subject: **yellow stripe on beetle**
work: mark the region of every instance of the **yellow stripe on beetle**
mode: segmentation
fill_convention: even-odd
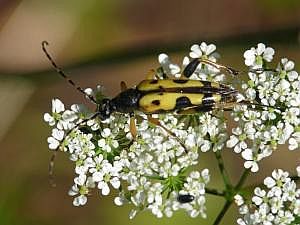
[[[196,87],[200,88],[204,86],[204,85],[201,81],[197,80],[193,80],[175,79],[164,79],[166,80],[160,79],[162,80],[144,80],[140,83],[137,85],[137,89],[141,91],[151,91],[160,89],[175,88],[181,89],[182,88]]]
[[[161,92],[159,93],[151,93],[147,94],[144,96],[139,100],[139,104],[140,110],[146,113],[153,113],[161,111],[171,111],[177,109],[176,106],[176,100],[182,97],[184,97],[188,98],[191,104],[194,105],[201,105],[203,100],[204,94],[200,94],[186,93],[185,94],[179,93],[175,93]]]

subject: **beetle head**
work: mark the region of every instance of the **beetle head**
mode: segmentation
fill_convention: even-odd
[[[114,108],[113,106],[112,108],[112,103],[110,99],[106,98],[102,100],[98,107],[98,114],[100,119],[103,120],[108,119],[113,112],[115,111]]]

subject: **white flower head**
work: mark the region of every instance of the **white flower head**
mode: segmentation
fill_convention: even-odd
[[[245,65],[246,65],[253,68],[254,69],[262,68],[264,63],[264,61],[269,62],[271,62],[273,58],[274,53],[275,53],[274,49],[270,47],[266,47],[264,44],[260,43],[257,46],[257,48],[253,48],[253,47],[249,50],[247,50],[244,54],[245,61]]]
[[[177,64],[173,64],[170,59],[168,55],[164,53],[163,53],[159,55],[158,60],[162,67],[165,73],[172,75],[175,75],[179,73],[180,72],[180,68]]]
[[[60,113],[64,112],[65,110],[64,104],[58,99],[53,99],[52,102],[52,115],[48,114],[50,113],[46,113],[45,112],[44,117],[45,122],[49,122],[47,123],[51,126],[54,126],[56,122],[60,120],[61,116]]]

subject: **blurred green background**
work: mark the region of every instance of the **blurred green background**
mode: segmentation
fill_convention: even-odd
[[[277,54],[275,58],[286,57],[300,63],[300,0],[230,0],[218,1],[192,0],[188,1],[174,0],[157,1],[149,0],[89,0],[85,1],[71,0],[0,0],[0,149],[0,225],[101,224],[211,224],[223,204],[222,199],[209,196],[207,200],[208,219],[192,219],[183,213],[177,213],[170,219],[157,219],[149,213],[141,213],[133,220],[127,219],[131,206],[118,207],[113,204],[111,197],[100,197],[96,192],[90,197],[87,206],[77,208],[72,206],[72,198],[66,194],[73,182],[73,165],[64,153],[58,155],[55,168],[56,188],[49,187],[48,178],[48,164],[51,153],[48,149],[46,138],[50,135],[50,128],[43,121],[43,113],[51,110],[51,98],[58,97],[69,106],[73,103],[83,102],[89,104],[78,92],[54,72],[41,50],[41,41],[46,40],[50,43],[49,50],[57,61],[74,80],[83,87],[95,87],[97,83],[106,86],[106,94],[112,96],[119,91],[119,82],[124,79],[130,87],[144,78],[149,69],[157,67],[157,54],[164,52],[169,53],[180,64],[183,55],[187,55],[191,44],[204,42],[216,44],[223,63],[238,69],[244,69],[242,55],[245,50],[259,42],[263,42],[275,48]],[[292,171],[300,161],[299,152],[289,152],[283,147],[268,159],[264,160],[259,174],[252,175],[249,183],[258,182],[275,168],[282,168]],[[234,180],[238,179],[242,166],[241,158],[229,151],[225,151],[225,162]],[[210,186],[221,185],[214,157],[210,154],[203,154],[201,158],[200,168],[211,168],[212,180]],[[222,224],[234,224],[236,207],[232,207]]]

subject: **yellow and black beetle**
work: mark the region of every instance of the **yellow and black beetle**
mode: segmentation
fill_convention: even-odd
[[[146,79],[142,81],[134,88],[127,88],[124,82],[121,82],[121,92],[115,97],[111,99],[106,98],[99,102],[96,101],[93,96],[88,95],[82,88],[78,86],[70,79],[63,72],[56,64],[47,51],[45,47],[49,43],[42,41],[42,48],[47,57],[59,74],[65,78],[72,85],[78,90],[89,97],[97,106],[96,112],[90,119],[98,117],[102,120],[108,119],[113,112],[128,113],[131,115],[131,120],[130,129],[134,138],[137,134],[133,117],[135,111],[140,111],[148,115],[162,113],[173,112],[179,114],[193,114],[199,112],[206,112],[218,109],[230,110],[237,102],[238,91],[226,85],[214,82],[187,79],[194,73],[199,63],[208,64],[215,67],[220,70],[224,70],[233,75],[237,75],[238,71],[205,59],[193,59],[185,68],[181,78],[177,79],[153,79],[156,77],[152,74],[149,74]],[[158,120],[148,116],[149,121],[161,127],[171,134],[172,133],[161,125]]]
[[[240,93],[235,89],[227,85],[215,82],[195,80],[189,79],[200,63],[211,65],[219,70],[223,70],[232,75],[238,75],[240,72],[232,68],[204,59],[197,58],[192,60],[184,69],[182,75],[179,79],[171,79],[167,78],[161,79],[157,79],[154,72],[148,74],[148,76],[133,88],[127,88],[125,83],[121,81],[121,92],[115,97],[111,99],[105,98],[100,102],[97,102],[94,97],[86,93],[82,88],[78,86],[70,79],[63,72],[56,64],[47,51],[45,46],[49,43],[43,40],[42,45],[42,49],[58,73],[79,91],[88,97],[93,102],[97,105],[96,113],[91,117],[81,122],[78,126],[86,122],[91,119],[98,117],[102,120],[109,118],[112,113],[117,112],[130,114],[130,130],[134,138],[136,135],[135,123],[133,118],[135,110],[147,114],[150,122],[160,126],[169,133],[172,134],[169,130],[162,126],[158,120],[151,117],[150,114],[156,114],[172,112],[179,114],[192,114],[202,112],[208,112],[215,109],[230,110],[237,104],[254,105],[262,107],[271,107],[249,102],[246,99],[241,101],[238,97]],[[249,72],[261,72],[266,71],[263,69],[256,69]],[[276,71],[272,69],[266,69],[269,71]]]
[[[232,107],[232,103],[237,103],[236,95],[239,93],[230,87],[225,85],[214,82],[196,80],[182,79],[148,79],[142,81],[134,88],[130,88],[123,91],[115,97],[111,99],[104,99],[99,106],[98,116],[103,120],[108,118],[113,112],[132,113],[135,111],[140,111],[146,114],[154,114],[172,112],[179,114],[190,114],[198,112],[204,112],[213,110],[216,106],[225,108]]]
[[[113,112],[132,113],[137,110],[145,113],[146,114],[153,114],[171,112],[182,114],[190,114],[198,112],[203,112],[210,111],[218,105],[226,108],[233,103],[237,102],[236,96],[238,92],[230,87],[225,85],[214,82],[194,80],[188,79],[193,73],[200,62],[203,62],[214,66],[220,69],[224,69],[228,71],[232,74],[236,75],[238,73],[234,69],[206,60],[195,59],[189,64],[187,66],[183,72],[184,79],[153,79],[153,75],[148,75],[147,79],[142,81],[134,88],[127,89],[125,84],[121,83],[122,92],[112,99],[104,99],[99,105],[98,116],[103,120],[109,117]]]

